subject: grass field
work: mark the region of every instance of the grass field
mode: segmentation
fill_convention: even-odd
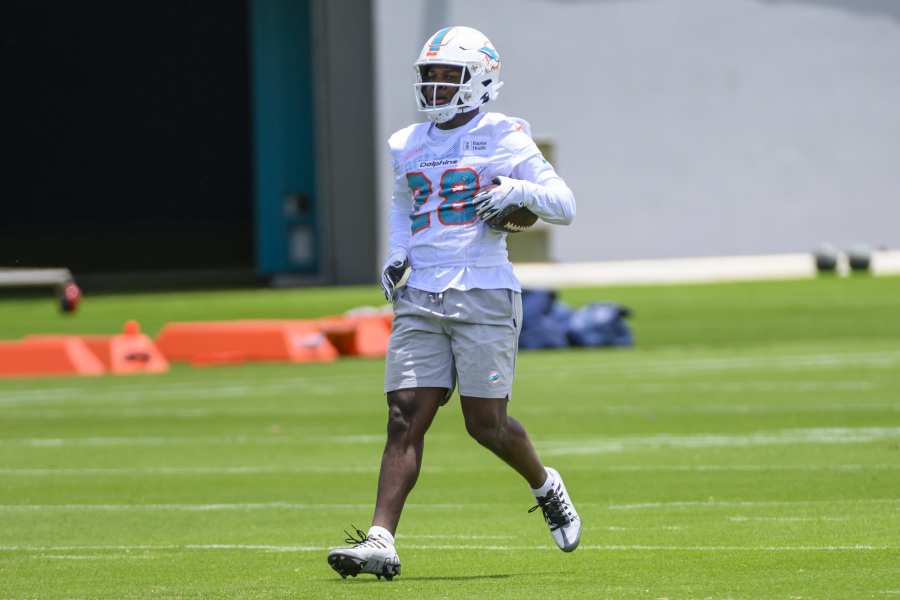
[[[637,346],[634,350],[522,353],[510,412],[525,423],[545,460],[561,472],[585,522],[581,547],[571,555],[557,551],[539,514],[527,514],[532,501],[524,482],[466,436],[457,400],[441,411],[427,440],[424,469],[401,522],[397,543],[404,570],[392,583],[368,577],[340,580],[325,563],[327,547],[341,544],[345,527],[369,525],[385,422],[381,361],[343,360],[331,365],[269,365],[200,369],[178,367],[166,376],[0,380],[0,599],[81,598],[701,598],[900,598],[900,278],[803,281],[565,291],[564,298],[575,305],[597,298],[621,301],[634,309]],[[152,334],[168,319],[317,316],[379,300],[373,287],[338,290],[259,291],[88,297],[76,318],[59,317],[49,300],[0,300],[0,339],[36,332],[114,332],[126,318],[138,318]]]

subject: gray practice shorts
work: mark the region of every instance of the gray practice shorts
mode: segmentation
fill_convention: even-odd
[[[399,289],[394,305],[394,319],[386,361],[384,391],[388,392],[400,389],[423,387],[440,387],[448,389],[448,399],[458,378],[460,395],[487,398],[503,398],[511,395],[519,333],[522,321],[521,294],[507,289],[476,289],[465,291],[449,289],[441,293],[431,293],[408,287]]]

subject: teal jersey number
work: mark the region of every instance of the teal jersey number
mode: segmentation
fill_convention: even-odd
[[[472,168],[454,168],[445,171],[441,178],[440,197],[445,199],[438,208],[438,219],[444,225],[463,225],[475,222],[476,214],[472,200],[479,188],[479,176]]]
[[[441,177],[439,195],[443,200],[438,207],[438,221],[444,226],[456,226],[474,223],[477,218],[472,200],[479,189],[479,176],[472,168],[452,168],[444,172]],[[433,192],[431,181],[422,172],[411,172],[406,175],[409,188],[413,198],[413,210],[410,216],[413,235],[431,226],[430,213],[419,213]]]
[[[412,234],[414,235],[430,226],[430,213],[418,213],[422,207],[427,201],[432,192],[432,185],[430,180],[422,172],[413,172],[406,175],[407,181],[414,200],[414,204],[413,211],[410,216]]]

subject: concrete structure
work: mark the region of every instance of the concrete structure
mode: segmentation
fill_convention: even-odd
[[[380,247],[384,251],[384,224],[390,189],[390,168],[384,141],[391,132],[419,118],[412,103],[412,61],[427,36],[443,24],[467,24],[486,32],[502,53],[505,86],[494,109],[531,120],[535,137],[555,142],[558,168],[573,188],[579,203],[576,225],[552,236],[552,253],[558,261],[580,261],[807,252],[825,240],[843,246],[862,241],[875,246],[900,246],[900,3],[891,0],[447,0],[376,0],[374,4],[377,98],[376,128]]]

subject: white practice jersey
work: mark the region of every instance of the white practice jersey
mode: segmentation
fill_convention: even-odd
[[[498,175],[527,180],[540,185],[535,188],[547,191],[536,205],[528,207],[547,222],[570,223],[574,210],[574,200],[571,193],[542,155],[530,136],[528,122],[496,113],[482,113],[463,126],[449,130],[442,130],[429,123],[414,124],[395,133],[389,139],[394,175],[394,187],[390,223],[390,253],[402,251],[408,255],[413,270],[407,285],[430,292],[441,292],[447,289],[492,289],[505,288],[521,291],[508,259],[505,233],[494,231],[477,218],[472,200],[476,193]]]

